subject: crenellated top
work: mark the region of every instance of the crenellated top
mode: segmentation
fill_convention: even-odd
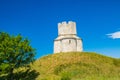
[[[71,21],[67,22],[69,23],[66,22],[58,23],[58,34],[59,36],[64,35],[76,35],[77,34],[76,29],[76,23]]]

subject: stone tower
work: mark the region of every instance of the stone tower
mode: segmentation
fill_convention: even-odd
[[[76,23],[71,21],[67,22],[69,23],[64,22],[60,23],[58,23],[58,36],[54,41],[54,53],[65,52],[81,52],[83,50],[82,46],[82,42],[81,37],[80,39],[77,35],[76,27]]]

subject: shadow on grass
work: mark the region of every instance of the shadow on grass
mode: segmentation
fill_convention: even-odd
[[[29,70],[29,69],[25,71],[20,71],[16,73],[13,74],[13,79],[11,80],[31,80],[35,80],[39,74],[39,73],[34,70]],[[5,75],[7,76],[2,76],[1,75],[0,80],[10,80],[12,79],[9,79],[9,75]]]

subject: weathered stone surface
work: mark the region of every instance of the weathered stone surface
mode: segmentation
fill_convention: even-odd
[[[60,23],[58,23],[58,36],[54,41],[54,53],[65,52],[78,52],[76,51],[80,52],[83,51],[82,44],[82,42],[81,37],[80,39],[77,35],[76,28],[76,23],[71,21],[67,22],[69,23],[64,22]]]

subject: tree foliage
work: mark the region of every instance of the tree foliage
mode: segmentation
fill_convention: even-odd
[[[13,76],[14,70],[20,67],[27,66],[28,66],[29,63],[34,61],[35,51],[36,50],[31,47],[33,46],[30,46],[30,41],[28,39],[24,39],[21,35],[13,36],[9,35],[8,33],[2,32],[0,34],[0,72],[1,76],[3,74],[5,74],[9,76],[9,80],[13,80],[14,77]]]

